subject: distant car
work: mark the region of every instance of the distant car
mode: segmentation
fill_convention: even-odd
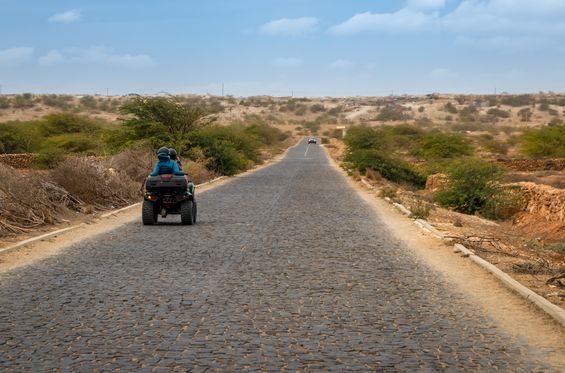
[[[315,138],[309,138],[308,140],[308,144],[313,144],[311,143],[316,144],[317,144],[317,139]]]

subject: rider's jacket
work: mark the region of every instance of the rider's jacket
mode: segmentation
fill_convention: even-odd
[[[156,176],[166,174],[182,175],[186,175],[186,173],[182,171],[178,165],[175,161],[171,160],[169,155],[161,152],[158,156],[159,161],[158,161],[150,175],[151,176]]]

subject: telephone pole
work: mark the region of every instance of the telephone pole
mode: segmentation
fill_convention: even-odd
[[[224,95],[224,83],[222,83],[222,98]]]

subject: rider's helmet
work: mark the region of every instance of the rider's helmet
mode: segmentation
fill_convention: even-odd
[[[161,147],[157,152],[158,156],[160,154],[164,154],[169,155],[169,149],[166,147]]]
[[[172,160],[176,160],[177,158],[177,153],[175,149],[171,148],[169,148],[169,155]]]

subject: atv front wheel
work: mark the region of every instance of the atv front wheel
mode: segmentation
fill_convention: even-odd
[[[142,219],[143,225],[153,225],[157,222],[157,218],[158,212],[155,208],[154,204],[152,202],[148,201],[144,201],[142,205]]]
[[[180,209],[181,221],[183,225],[193,225],[194,221],[193,206],[193,202],[189,200],[185,200],[187,201],[182,202],[180,206]]]

